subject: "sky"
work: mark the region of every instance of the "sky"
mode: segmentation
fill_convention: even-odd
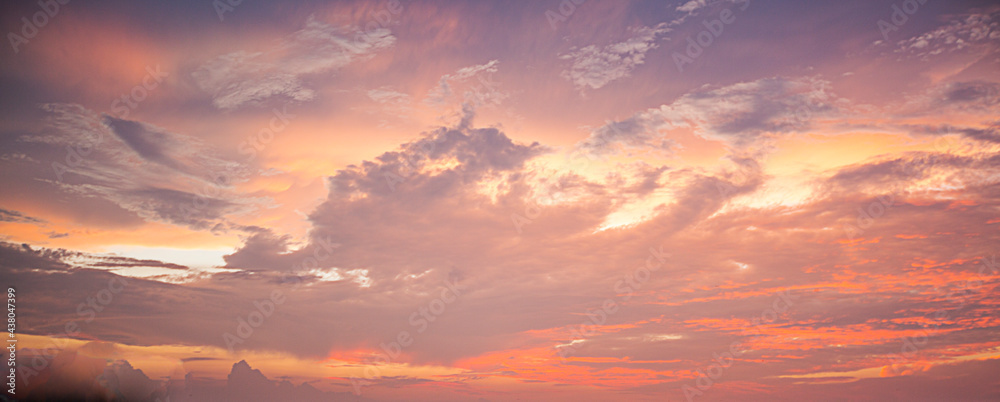
[[[4,1],[0,22],[6,40],[0,62],[0,284],[8,288],[8,350],[16,379],[3,390],[13,400],[201,401],[292,400],[455,401],[1000,400],[1000,248],[1000,5],[993,1],[890,0],[446,1]]]

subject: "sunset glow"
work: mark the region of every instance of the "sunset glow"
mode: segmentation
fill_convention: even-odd
[[[1000,6],[995,1],[853,0],[830,2],[762,0],[582,1],[189,1],[6,1],[0,18],[8,43],[0,63],[3,130],[0,145],[0,272],[8,293],[8,383],[3,396],[14,400],[203,401],[465,401],[1000,400],[1000,74]]]

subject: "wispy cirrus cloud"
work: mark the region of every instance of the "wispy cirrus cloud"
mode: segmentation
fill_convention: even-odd
[[[491,81],[493,75],[499,71],[499,60],[492,60],[483,64],[464,67],[454,72],[442,76],[435,87],[431,89],[425,98],[424,103],[431,106],[441,106],[456,100],[461,103],[469,103],[476,107],[482,104],[497,104],[503,101],[508,95],[499,89],[495,82]],[[461,89],[455,89],[457,84]]]
[[[641,27],[630,30],[630,38],[623,41],[603,46],[591,45],[572,50],[559,56],[562,60],[571,60],[571,66],[560,74],[582,91],[588,88],[593,89],[598,89],[613,81],[628,77],[636,67],[644,63],[646,53],[657,47],[656,42],[661,35],[670,31],[666,23],[662,23],[652,27]]]
[[[24,142],[73,151],[65,160],[72,165],[58,165],[59,180],[44,179],[64,191],[87,197],[95,197],[106,200],[145,219],[201,228],[212,228],[227,221],[223,218],[228,214],[248,211],[266,200],[240,195],[231,188],[232,184],[246,179],[251,169],[242,163],[219,157],[214,149],[196,138],[172,132],[149,124],[102,115],[76,104],[47,104],[42,107],[48,112],[52,129],[43,134],[23,136]],[[90,138],[86,148],[80,148],[81,139]]]
[[[396,40],[388,28],[379,28],[365,33],[356,28],[330,25],[311,15],[302,29],[291,35],[274,48],[256,52],[241,51],[222,55],[201,65],[192,75],[199,87],[213,96],[213,104],[219,109],[230,110],[248,104],[256,104],[278,95],[297,101],[308,101],[316,98],[315,90],[309,87],[304,80],[319,73],[335,71],[352,63],[369,59],[382,50],[392,47]]]

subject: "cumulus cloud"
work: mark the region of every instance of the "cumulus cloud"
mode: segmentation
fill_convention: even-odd
[[[311,15],[302,29],[291,35],[274,48],[258,52],[241,51],[222,55],[205,63],[192,73],[196,83],[213,97],[213,104],[220,109],[234,109],[247,104],[256,104],[278,95],[297,101],[308,101],[315,98],[316,92],[303,81],[316,74],[338,70],[352,63],[369,59],[378,52],[393,46],[396,40],[389,29],[380,28],[365,32],[353,28],[330,25]]]
[[[628,373],[608,377],[603,359],[642,355],[648,362],[621,362],[680,372],[701,365],[740,336],[744,326],[784,289],[794,289],[795,307],[781,318],[796,327],[762,326],[758,354],[790,353],[785,345],[811,357],[806,364],[791,358],[740,362],[747,369],[729,372],[733,379],[754,378],[752,372],[764,363],[788,373],[816,364],[839,367],[835,359],[847,356],[858,361],[852,369],[874,364],[904,333],[893,320],[921,318],[933,305],[934,286],[955,286],[965,280],[969,262],[989,252],[992,243],[988,233],[996,206],[996,155],[957,157],[938,162],[917,153],[890,161],[874,160],[839,169],[817,183],[823,194],[795,208],[771,207],[751,210],[731,205],[738,196],[752,194],[768,179],[756,159],[731,157],[740,172],[716,173],[695,169],[641,168],[635,183],[585,181],[571,172],[532,171],[532,161],[546,151],[540,144],[517,144],[496,128],[440,128],[391,152],[343,170],[331,177],[329,198],[309,216],[314,225],[309,244],[293,250],[286,237],[260,232],[226,260],[254,271],[216,274],[189,287],[136,280],[88,331],[96,336],[145,342],[224,345],[220,335],[236,327],[235,311],[252,311],[253,301],[276,290],[288,291],[286,304],[239,347],[324,357],[332,350],[377,346],[403,329],[414,330],[407,318],[450,283],[459,283],[461,295],[432,323],[402,359],[411,364],[454,362],[503,350],[513,341],[531,348],[541,366],[562,369],[554,347],[575,341],[572,329],[607,297],[621,302],[620,310],[575,348],[571,365],[590,381],[608,385],[629,377]],[[108,278],[90,270],[45,276],[23,269],[15,278],[29,292],[45,292],[75,284],[68,300],[83,300],[106,284]],[[671,194],[646,220],[615,229],[596,231],[619,202],[665,190]],[[866,207],[889,189],[898,189],[891,208],[865,229],[858,242],[878,242],[878,247],[856,247],[845,241],[844,225],[855,224],[858,206]],[[940,335],[941,345],[994,326],[982,316],[990,306],[991,292],[970,293],[967,306],[954,317],[967,320],[962,333]],[[944,198],[950,190],[912,191],[910,184],[939,175],[966,177],[964,205]],[[626,292],[615,285],[647,260],[650,247],[662,251],[663,265],[639,287]],[[348,279],[323,280],[322,269],[367,269],[373,284],[365,288]],[[526,379],[545,379],[513,358],[505,365],[472,365],[479,372],[507,371]],[[968,247],[958,254],[934,234],[958,230],[969,234]],[[239,377],[268,389],[277,387],[241,364]],[[842,356],[826,357],[811,353],[833,342],[849,346]],[[137,310],[156,315],[163,324],[132,325]],[[525,215],[527,207],[539,209],[518,233],[511,215]],[[539,188],[560,192],[544,205],[532,204]],[[316,257],[316,270],[288,271],[307,257]],[[51,299],[32,308],[74,313]],[[45,322],[25,322],[32,332],[53,331]],[[372,379],[372,388],[413,379]],[[815,322],[812,317],[833,315],[838,322]],[[929,238],[895,237],[918,230]],[[864,309],[856,309],[856,298],[867,298]],[[905,252],[919,242],[920,256]],[[1000,283],[1000,277],[983,282],[986,288]],[[301,334],[293,339],[285,335],[292,327]],[[197,317],[185,312],[199,305]],[[659,339],[655,342],[635,342],[630,339]],[[336,245],[322,250],[321,240]]]

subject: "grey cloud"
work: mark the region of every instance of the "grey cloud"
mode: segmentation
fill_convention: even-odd
[[[27,244],[16,244],[4,242],[0,242],[0,265],[5,271],[10,270],[28,270],[32,269],[51,270],[66,270],[71,266],[59,260],[60,252],[47,249],[34,250]]]
[[[127,145],[144,159],[164,165],[177,170],[182,170],[177,162],[166,155],[167,150],[163,148],[170,139],[165,133],[148,130],[145,126],[138,122],[119,119],[108,116],[104,116],[104,123]]]
[[[1000,84],[995,82],[981,81],[969,81],[967,82],[957,82],[948,84],[944,98],[945,101],[956,102],[965,104],[972,103],[982,103],[983,106],[992,106],[1000,104]]]
[[[659,131],[680,128],[691,128],[698,135],[711,140],[723,141],[733,148],[753,152],[753,148],[762,146],[761,142],[774,135],[807,130],[813,125],[815,120],[838,113],[846,101],[831,93],[829,82],[815,78],[795,78],[773,77],[716,88],[704,87],[684,95],[670,104],[638,113],[627,119],[611,122],[597,129],[577,147],[596,153],[606,152],[619,144],[634,148],[659,149],[670,149],[674,144]]]
[[[11,270],[30,270],[34,269],[51,270],[67,270],[80,268],[79,264],[92,267],[111,268],[146,267],[155,267],[184,270],[189,268],[182,265],[155,260],[95,254],[69,250],[60,248],[56,249],[44,248],[34,249],[27,244],[17,244],[5,242],[0,242],[0,254],[4,257],[0,267]],[[71,260],[77,261],[72,264],[66,261]]]
[[[974,127],[966,127],[947,125],[939,125],[935,126],[929,125],[906,125],[899,127],[912,134],[923,136],[941,136],[951,134],[960,134],[967,138],[988,143],[1000,143],[1000,122],[994,122],[980,128]]]
[[[25,215],[21,212],[10,210],[0,208],[0,222],[27,223],[38,224],[42,224],[47,222],[40,219]]]
[[[662,121],[648,114],[638,114],[624,120],[609,122],[593,131],[587,139],[577,144],[576,149],[583,152],[590,157],[598,157],[618,153],[617,145],[621,145],[625,151],[634,150],[651,150],[671,154],[679,144],[658,132],[662,125]]]
[[[282,236],[276,235],[268,229],[253,234],[246,240],[241,248],[232,254],[225,255],[224,259],[228,267],[251,270],[268,269],[285,266],[290,270],[294,261],[294,256],[284,254],[288,251],[290,236]]]

